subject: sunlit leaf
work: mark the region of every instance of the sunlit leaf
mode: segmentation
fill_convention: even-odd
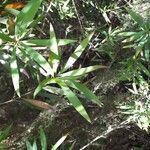
[[[48,86],[43,87],[42,89],[48,92],[58,95],[64,95],[63,91],[62,90],[62,89],[48,85]]]
[[[42,0],[30,0],[26,6],[21,10],[17,17],[16,24],[16,29],[17,35],[18,33],[21,37],[21,34],[25,32],[27,27],[30,25],[34,18],[36,13],[37,13],[38,10],[41,4]]]
[[[139,25],[141,26],[139,27],[143,27],[144,23],[144,21],[142,17],[137,13],[130,9],[126,8],[132,19]]]
[[[35,90],[34,93],[34,97],[48,84],[52,83],[56,83],[55,80],[55,79],[48,78],[44,80],[40,83],[39,84]]]
[[[21,12],[17,10],[12,8],[5,8],[6,11],[15,16],[16,16]]]
[[[60,77],[69,77],[70,79],[74,77],[83,76],[88,73],[98,69],[107,68],[106,66],[100,65],[94,65],[96,66],[91,66],[83,68],[70,71],[66,72],[67,73],[60,74]]]
[[[75,93],[73,93],[71,89],[63,82],[60,80],[56,80],[57,84],[61,86],[61,87],[64,92],[64,94],[68,99],[73,106],[80,114],[82,116],[89,122],[91,122],[91,121],[84,107],[81,103],[79,99],[78,98]]]
[[[37,150],[37,145],[35,139],[33,145],[31,145],[31,143],[27,140],[26,142],[27,150]]]
[[[14,88],[18,96],[20,97],[19,86],[19,74],[17,62],[16,57],[16,48],[14,48],[11,55],[10,65],[11,71],[12,80]]]
[[[95,94],[88,89],[85,85],[78,82],[74,82],[74,81],[67,80],[65,83],[69,86],[74,88],[78,90],[83,93],[86,98],[92,101],[100,106],[102,105],[102,103]]]
[[[31,40],[26,40],[22,41],[23,43],[28,45],[35,46],[44,46],[49,47],[51,45],[52,41],[53,40],[47,39],[35,39]],[[64,39],[57,39],[57,42],[58,46],[62,46],[76,42],[76,40]]]
[[[40,65],[46,72],[48,77],[49,74],[50,75],[54,76],[54,73],[50,65],[44,57],[39,53],[30,47],[25,46],[26,50],[25,49],[26,54],[28,54],[30,58]]]
[[[124,40],[122,41],[126,43],[126,42],[130,42],[138,39],[143,36],[144,33],[145,35],[145,31],[141,31],[139,32],[135,32],[135,33],[131,35],[132,34],[128,34],[128,32],[124,32],[120,33],[120,37],[122,34],[122,36],[126,36],[129,35],[129,38],[127,38]]]
[[[15,40],[11,38],[7,35],[3,33],[0,32],[0,39],[2,39],[2,41],[7,42],[15,42]]]
[[[68,135],[67,133],[66,135],[62,136],[55,144],[51,149],[52,150],[57,150],[60,145],[64,142]]]
[[[50,48],[50,54],[48,55],[50,55],[48,60],[52,67],[55,74],[57,72],[57,68],[58,68],[60,60],[60,53],[59,53],[57,41],[53,26],[52,25],[51,23],[50,25],[50,38],[51,42],[49,46]]]
[[[47,147],[46,136],[43,129],[41,127],[40,130],[40,134],[41,146],[42,150],[47,150]]]
[[[82,54],[89,43],[89,42],[91,39],[94,33],[94,32],[90,34],[87,36],[88,37],[84,39],[81,43],[75,50],[71,56],[69,58],[63,69],[60,71],[62,72],[66,71],[68,69],[73,66],[73,65],[75,62],[81,55]]]

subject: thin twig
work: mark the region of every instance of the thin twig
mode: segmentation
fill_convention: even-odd
[[[109,133],[114,130],[117,129],[121,128],[122,127],[128,123],[128,119],[124,121],[118,125],[117,124],[114,128],[108,129],[108,130],[103,132],[100,136],[98,136],[95,138],[90,142],[84,146],[79,149],[79,150],[83,150],[87,148],[88,147],[101,138],[106,138],[106,137],[108,134]]]
[[[84,31],[82,23],[80,19],[79,14],[77,9],[76,4],[74,0],[72,0],[72,2],[74,6],[75,12],[79,22],[82,33],[84,33]]]

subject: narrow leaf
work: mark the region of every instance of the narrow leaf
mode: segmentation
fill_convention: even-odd
[[[19,86],[19,74],[17,62],[16,57],[16,48],[14,48],[11,55],[10,65],[11,71],[12,80],[14,88],[18,96],[20,97]]]
[[[51,45],[52,41],[49,39],[34,39],[32,40],[26,40],[22,41],[23,43],[28,45],[35,46],[44,46],[49,47]],[[63,39],[59,39],[57,40],[58,46],[62,46],[76,42],[76,40]]]
[[[138,65],[141,70],[149,77],[150,77],[150,72],[142,63],[138,62]]]
[[[47,72],[47,76],[50,75],[54,76],[54,73],[50,65],[44,57],[39,53],[30,47],[25,46],[26,50],[25,49],[26,54],[28,54],[30,58],[36,62],[38,64]]]
[[[91,39],[94,33],[94,32],[90,34],[87,36],[88,37],[84,39],[81,43],[75,50],[71,56],[69,58],[67,62],[61,72],[63,72],[70,68],[80,56],[82,54],[89,43],[89,42]]]
[[[44,80],[40,83],[39,84],[37,88],[35,89],[34,93],[34,97],[47,85],[51,83],[57,83],[54,81],[56,80],[52,78],[48,78]]]
[[[42,150],[47,150],[47,147],[46,136],[43,129],[41,127],[40,130],[40,134],[41,146]]]
[[[16,29],[17,33],[19,33],[20,37],[22,33],[26,31],[26,29],[30,24],[33,20],[35,16],[35,15],[37,12],[41,4],[42,0],[32,0],[30,1],[29,1],[27,5],[21,10],[17,17],[16,24]]]
[[[63,91],[62,90],[62,89],[48,85],[48,86],[43,87],[43,91],[44,90],[48,92],[51,93],[58,95],[64,95]]]
[[[76,94],[72,92],[72,91],[65,83],[60,80],[56,80],[57,84],[59,84],[64,92],[64,94],[68,99],[73,106],[80,114],[82,116],[89,122],[91,122],[91,121],[84,107],[81,103],[77,96],[76,95]]]
[[[3,33],[0,32],[0,39],[2,39],[2,41],[7,42],[15,42],[15,40],[11,38],[7,35]]]
[[[143,19],[139,14],[130,9],[128,9],[126,8],[132,19],[136,22],[137,22],[138,25],[140,25],[140,27],[143,27],[144,20]]]
[[[83,76],[88,73],[101,68],[108,68],[106,66],[98,65],[94,65],[96,66],[91,66],[83,68],[70,71],[67,72],[60,75],[60,77],[70,77],[70,78],[79,76]]]
[[[85,85],[78,82],[74,82],[74,81],[67,80],[65,83],[69,86],[74,88],[80,91],[81,92],[83,92],[84,96],[88,99],[92,101],[100,106],[103,104],[101,102],[96,95],[88,89]]]
[[[67,133],[66,135],[65,135],[59,139],[56,143],[51,149],[52,150],[57,150],[60,145],[64,142],[68,135]]]
[[[48,60],[52,67],[55,74],[57,71],[57,70],[60,60],[60,54],[59,53],[57,41],[53,26],[52,25],[51,23],[50,26],[50,41],[51,39],[50,50],[51,52]]]

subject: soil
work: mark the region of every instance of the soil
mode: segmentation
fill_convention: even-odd
[[[0,99],[2,99],[0,106],[0,130],[9,125],[9,124],[13,124],[13,126],[11,134],[4,142],[8,147],[9,150],[21,150],[26,149],[25,142],[27,139],[31,139],[35,138],[38,142],[39,134],[39,130],[41,127],[44,129],[47,136],[48,146],[49,150],[53,144],[54,145],[63,135],[68,134],[68,136],[64,143],[60,147],[60,149],[69,149],[71,146],[73,150],[132,150],[141,149],[146,150],[150,150],[150,137],[149,133],[144,130],[140,129],[135,123],[128,122],[126,116],[121,114],[117,108],[117,104],[121,102],[127,101],[131,99],[134,101],[135,97],[124,88],[124,84],[121,83],[118,78],[119,71],[121,67],[118,63],[114,62],[107,70],[103,70],[95,72],[87,77],[86,81],[88,81],[87,84],[101,99],[103,103],[102,108],[90,102],[82,96],[81,99],[90,117],[93,122],[89,123],[81,117],[67,101],[64,97],[54,95],[50,95],[52,99],[55,99],[56,103],[53,104],[52,109],[46,110],[40,110],[34,109],[25,104],[21,99],[15,99],[14,91],[11,82],[8,82],[10,78],[8,74],[0,74],[0,79],[3,77],[9,77],[4,79],[0,80],[1,85],[7,85],[4,87],[0,88]],[[57,34],[63,37],[65,25],[60,24],[60,17],[58,20],[54,20],[53,13],[51,17],[52,22],[59,22],[59,25],[56,27],[63,26]],[[120,18],[116,18],[116,15],[110,13],[109,16],[112,21],[114,27],[120,24],[119,19]],[[91,55],[86,55],[86,60],[85,55],[81,57],[85,59],[84,64],[82,59],[78,62],[82,61],[82,65],[88,65],[85,63],[94,58],[93,50]],[[74,28],[74,32],[69,34],[76,33],[75,37],[79,35],[83,30],[76,32],[75,30],[79,28]],[[109,64],[109,60],[104,60],[103,63],[105,64]],[[125,56],[119,55],[118,60],[122,59]],[[123,5],[120,3],[124,1],[118,1],[119,5]],[[8,92],[3,95],[4,91],[3,89]],[[5,69],[0,71],[6,73]],[[6,84],[2,83],[3,81],[7,81]],[[80,14],[84,16],[88,14]],[[117,54],[121,54],[120,50]],[[82,6],[78,8],[83,9]],[[100,19],[99,22],[104,21]],[[44,28],[45,30],[48,28]]]

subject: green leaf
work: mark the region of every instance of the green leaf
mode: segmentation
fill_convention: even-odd
[[[94,33],[93,31],[92,33],[87,36],[88,37],[84,39],[81,43],[75,50],[71,56],[69,58],[63,69],[60,71],[62,72],[66,71],[68,69],[73,66],[73,65],[75,62],[81,55],[82,54],[89,43],[89,42],[91,39]]]
[[[67,73],[60,74],[60,78],[65,77],[69,77],[70,80],[71,78],[74,79],[74,77],[79,77],[83,76],[88,73],[101,68],[108,68],[106,66],[100,65],[94,65],[96,66],[91,66],[83,68],[70,71],[66,72]]]
[[[145,59],[148,63],[150,59],[150,48],[149,43],[146,43],[144,46],[144,51],[143,49]]]
[[[70,81],[72,80],[68,80],[64,82],[69,86],[78,90],[84,94],[86,98],[99,105],[100,106],[103,104],[101,102],[96,95],[88,89],[85,85],[78,82]]]
[[[44,57],[39,53],[30,47],[24,45],[24,46],[26,49],[25,50],[26,54],[28,54],[30,58],[36,62],[38,64],[46,71],[48,77],[48,75],[50,75],[54,76],[54,73],[50,65]]]
[[[56,83],[54,78],[48,78],[44,80],[40,83],[39,84],[35,90],[34,93],[34,97],[47,85],[51,83]]]
[[[64,142],[68,135],[67,133],[66,135],[62,136],[51,149],[52,150],[57,150],[60,145]]]
[[[136,22],[137,22],[138,25],[140,25],[140,27],[143,27],[144,23],[144,21],[142,17],[137,13],[130,9],[126,8],[132,19]]]
[[[12,126],[11,124],[10,126],[9,126],[5,129],[2,131],[0,131],[0,143],[7,138],[10,133]]]
[[[119,35],[117,36],[126,36],[124,37],[128,36],[126,37],[131,36],[132,36],[136,34],[138,32],[121,32],[117,34]]]
[[[136,32],[133,34],[131,36],[131,33],[128,39],[127,37],[124,41],[123,39],[123,42],[129,42],[134,41],[142,37],[143,35],[144,33],[145,35],[145,31],[139,31],[141,32]],[[124,33],[120,33],[120,35],[125,36],[127,36],[127,33],[129,36],[128,32],[122,32]]]
[[[48,85],[48,86],[43,87],[42,89],[50,93],[51,93],[61,96],[59,95],[64,95],[63,91],[62,90],[62,89]]]
[[[23,40],[22,42],[27,45],[36,46],[44,46],[49,47],[51,45],[52,41],[49,39],[35,39],[31,40]],[[57,39],[58,46],[62,46],[76,42],[76,40],[64,39]]]
[[[16,55],[16,48],[14,48],[11,55],[10,65],[11,71],[12,80],[14,88],[18,96],[20,97],[19,86],[19,74],[17,62]]]
[[[43,129],[41,127],[40,130],[40,134],[41,146],[42,150],[47,150],[47,147],[46,136]]]
[[[35,15],[37,12],[41,4],[42,0],[33,0],[29,1],[27,5],[21,10],[17,17],[16,24],[16,33],[20,35],[20,37],[22,33],[26,32],[26,28],[31,24],[35,16]]]
[[[149,78],[150,76],[150,72],[142,63],[138,62],[138,66]]]
[[[2,39],[2,41],[7,42],[15,42],[15,40],[11,38],[7,35],[3,33],[0,32],[0,39]]]
[[[57,69],[59,65],[60,61],[60,53],[59,53],[57,41],[53,26],[52,25],[51,23],[50,26],[50,41],[51,39],[50,50],[51,52],[48,60],[52,67],[55,74],[57,71]]]
[[[76,42],[78,40],[65,39],[59,39],[57,40],[58,46],[62,46]]]
[[[16,16],[21,12],[17,10],[12,8],[5,8],[5,12],[6,11],[15,16]]]
[[[68,99],[73,106],[80,114],[82,116],[89,122],[91,122],[91,121],[84,107],[81,103],[79,99],[78,98],[75,93],[73,93],[71,89],[63,82],[61,80],[57,79],[56,81],[58,85],[60,85],[62,89],[64,92],[64,94]]]
[[[27,150],[37,150],[37,145],[35,139],[33,145],[31,145],[31,143],[27,140],[26,142]]]

